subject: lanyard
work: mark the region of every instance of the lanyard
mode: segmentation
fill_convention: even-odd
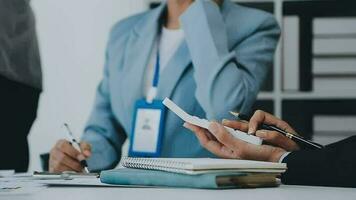
[[[159,80],[160,68],[160,58],[158,50],[157,52],[156,59],[155,68],[153,80],[152,85],[152,87],[156,87],[157,89]]]
[[[149,89],[146,100],[148,103],[152,103],[153,99],[156,97],[157,93],[157,89],[159,80],[160,68],[160,58],[158,48],[157,50],[156,59],[154,73],[153,78],[152,85]]]

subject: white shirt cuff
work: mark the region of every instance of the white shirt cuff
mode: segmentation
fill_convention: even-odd
[[[281,163],[283,162],[284,158],[290,154],[292,152],[287,152],[283,154],[280,158],[278,162]]]

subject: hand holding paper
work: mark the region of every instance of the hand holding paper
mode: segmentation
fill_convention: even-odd
[[[208,120],[199,118],[200,117],[192,116],[190,115],[183,110],[172,101],[168,98],[165,98],[163,102],[164,105],[177,115],[184,121],[189,123],[203,128],[208,129],[210,123]],[[232,129],[233,128],[227,127],[225,125],[226,130],[232,135],[236,138],[237,138],[246,142],[257,145],[261,145],[263,140],[258,137],[252,135],[248,135],[248,134],[241,131]]]

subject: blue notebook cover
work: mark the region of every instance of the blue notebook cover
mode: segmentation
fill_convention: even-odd
[[[208,173],[193,175],[182,174],[160,171],[139,169],[123,168],[122,169],[118,169],[103,171],[101,172],[100,177],[101,182],[110,184],[127,185],[134,185],[157,186],[177,187],[196,188],[215,189],[222,188],[226,189],[229,188],[233,188],[246,187],[246,185],[243,186],[235,183],[233,184],[218,184],[217,178],[222,178],[228,181],[232,179],[232,178],[248,176],[248,173],[238,172],[220,172]],[[264,186],[276,186],[275,182],[274,182]]]

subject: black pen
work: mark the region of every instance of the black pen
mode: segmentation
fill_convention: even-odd
[[[71,141],[70,141],[73,146],[77,151],[81,152],[81,150],[79,142],[75,139],[73,134],[70,129],[67,123],[64,123],[64,125],[67,131],[68,135],[68,137],[69,137]],[[84,171],[87,173],[91,172],[88,170],[88,166],[86,160],[82,160],[81,162],[80,160],[81,165],[84,167]]]
[[[298,135],[293,134],[281,129],[277,127],[272,125],[262,124],[261,127],[262,129],[275,131],[285,136],[302,145],[311,149],[322,149],[324,146],[320,144],[310,141]],[[241,120],[248,121],[250,120],[250,117],[246,115],[240,113],[232,112],[233,111],[229,112],[234,116]]]

